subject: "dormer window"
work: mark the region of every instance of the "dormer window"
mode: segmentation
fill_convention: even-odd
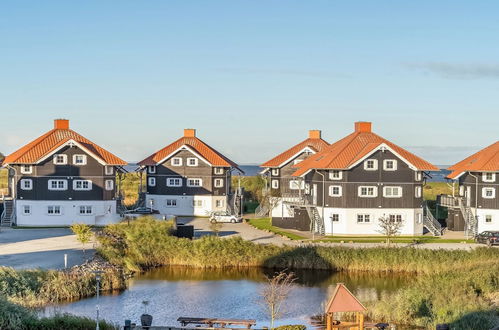
[[[496,176],[496,174],[494,173],[483,173],[482,178],[483,182],[495,182]]]
[[[67,163],[67,155],[63,154],[56,154],[58,155],[54,155],[53,162],[56,165],[66,165]]]
[[[198,159],[196,158],[187,158],[187,166],[191,166],[193,167],[198,166]]]
[[[391,159],[387,159],[383,161],[383,169],[386,171],[396,171],[397,169],[397,160]]]
[[[173,159],[172,157],[171,164],[173,166],[182,166],[182,158],[180,157],[174,157]]]
[[[378,161],[375,159],[369,159],[365,161],[364,162],[364,169],[368,171],[374,171],[378,169]]]
[[[148,173],[152,174],[156,173],[156,166],[148,166]]]
[[[73,164],[76,165],[86,165],[87,161],[86,155],[73,155]]]
[[[279,174],[279,169],[277,168],[273,168],[271,171],[272,176],[278,176]]]
[[[342,178],[342,171],[338,170],[330,170],[329,173],[329,178],[332,180],[341,180]]]
[[[32,172],[32,165],[21,165],[21,170],[20,170],[22,174],[31,174]]]

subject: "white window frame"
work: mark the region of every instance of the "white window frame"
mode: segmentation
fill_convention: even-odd
[[[148,186],[153,187],[157,186],[156,185],[156,178],[154,177],[149,177],[148,180]]]
[[[77,180],[73,180],[73,190],[78,191],[88,191],[92,190],[92,181],[90,180],[83,180],[79,179]],[[77,186],[80,182],[82,187],[77,187]],[[87,186],[87,188],[83,187],[86,182]]]
[[[388,217],[389,221],[392,222],[392,217],[395,218],[395,221],[400,223],[404,221],[403,216],[402,214],[389,214]],[[400,220],[397,220],[397,218],[400,218]]]
[[[496,178],[496,174],[494,173],[488,172],[484,172],[482,175],[482,181],[485,182],[495,182]],[[491,179],[486,178],[488,177],[486,176],[491,175]]]
[[[369,198],[374,198],[378,196],[378,187],[376,186],[359,186],[358,189],[358,197]],[[362,191],[364,188],[368,190],[371,188],[373,188],[373,193],[372,195],[368,194],[362,194]]]
[[[187,181],[187,187],[201,187],[203,186],[203,182],[201,178],[188,178]],[[192,184],[192,180],[193,181],[195,180],[199,180],[199,184]]]
[[[183,185],[182,178],[178,177],[173,177],[175,178],[167,178],[166,183],[168,187],[182,187]],[[175,181],[178,180],[179,182],[179,184],[176,184],[171,181]]]
[[[484,222],[487,223],[492,223],[493,221],[493,215],[489,214],[486,214],[484,217]],[[490,219],[490,221],[487,220]]]
[[[494,199],[496,195],[496,189],[492,187],[483,187],[482,190],[482,198],[489,199]],[[487,196],[487,191],[491,191],[492,193],[492,195],[491,196]]]
[[[182,164],[183,162],[181,157],[173,157],[171,160],[171,166],[173,166],[177,167],[182,166]],[[178,161],[178,164],[175,164],[176,161]]]
[[[78,214],[81,216],[89,216],[93,215],[93,207],[90,205],[80,205],[78,208]],[[82,211],[83,209],[83,213]],[[88,212],[89,211],[91,212]]]
[[[177,207],[177,199],[166,199],[166,206],[169,207]]]
[[[272,189],[279,189],[279,180],[275,179],[274,178],[271,182],[271,185]]]
[[[105,175],[113,175],[114,173],[114,167],[112,166],[105,166]]]
[[[106,179],[108,180],[105,180],[105,190],[110,191],[114,189],[114,181],[110,179]]]
[[[193,198],[192,203],[192,204],[194,208],[199,207],[203,207],[203,200],[194,200]]]
[[[83,166],[87,164],[87,156],[83,154],[76,154],[72,156],[73,160],[73,165],[79,166]],[[82,157],[82,162],[80,163],[77,162],[78,157]]]
[[[272,176],[279,176],[279,168],[272,168],[271,171]]]
[[[214,170],[214,174],[219,175],[223,175],[224,173],[224,168],[222,167],[215,167]]]
[[[403,194],[403,188],[400,186],[384,186],[383,189],[383,197],[388,198],[401,198]],[[394,189],[397,189],[397,195],[394,195],[393,192]]]
[[[68,180],[54,179],[52,180],[48,180],[48,190],[55,191],[64,191],[68,189]],[[57,182],[57,187],[55,188],[51,187],[53,182]],[[59,183],[63,182],[63,187],[59,187]]]
[[[415,181],[422,181],[423,177],[422,172],[420,171],[416,171],[415,174]]]
[[[21,178],[20,183],[21,190],[32,190],[33,188],[33,180],[31,179],[22,179]],[[26,183],[29,183],[28,187],[26,187]]]
[[[305,188],[305,182],[302,180],[290,180],[289,183],[289,189],[292,190],[300,190]]]
[[[156,172],[156,166],[154,165],[151,165],[147,166],[147,172],[150,174],[155,174]]]
[[[369,214],[364,213],[360,213],[356,215],[356,220],[357,224],[367,224],[371,223],[371,215]],[[362,219],[361,221],[359,220]],[[366,220],[367,218],[367,222]]]
[[[387,159],[383,160],[383,170],[386,171],[396,171],[398,168],[398,163],[396,159]],[[388,164],[389,162],[393,162],[393,168],[388,168]]]
[[[21,165],[20,170],[21,174],[32,174],[33,170],[33,166],[31,165]]]
[[[56,165],[67,165],[67,155],[63,154],[55,154],[53,157],[53,163]],[[62,161],[60,162],[58,161],[58,157],[62,157]]]
[[[198,158],[192,157],[188,157],[186,161],[187,163],[186,165],[190,167],[197,167],[198,165]],[[194,164],[191,164],[191,161],[194,161]]]
[[[422,196],[422,187],[420,186],[416,186],[415,189],[415,198],[421,198]]]
[[[339,170],[330,170],[329,173],[329,179],[332,180],[342,180],[343,176],[343,171]]]
[[[217,199],[215,202],[216,202],[215,205],[216,208],[220,208],[224,207],[224,200]]]
[[[214,187],[217,188],[222,188],[224,185],[224,180],[220,178],[215,178],[214,181]]]
[[[31,205],[23,205],[22,208],[22,215],[26,215],[25,216],[31,215]],[[25,211],[27,210],[28,212]]]
[[[340,222],[340,214],[336,213],[332,213],[330,217],[332,223],[333,222]],[[336,221],[335,219],[336,217]]]
[[[47,208],[47,215],[52,216],[58,216],[62,215],[63,207],[59,205],[48,205]],[[52,212],[50,211],[51,209],[52,211]]]
[[[376,159],[366,159],[364,162],[364,170],[369,171],[374,171],[378,170],[378,160]],[[368,167],[369,162],[373,162],[373,167],[371,168]]]
[[[330,185],[329,188],[329,196],[332,197],[341,197],[342,195],[342,186],[338,185]],[[335,193],[333,192],[334,188],[338,188],[338,193]]]

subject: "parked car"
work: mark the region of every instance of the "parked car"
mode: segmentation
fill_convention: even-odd
[[[475,239],[477,243],[483,243],[488,245],[489,246],[495,245],[499,245],[499,231],[485,231],[477,235]]]
[[[221,222],[230,223],[235,223],[242,222],[242,217],[230,214],[229,212],[213,212],[210,218],[210,222],[213,223]]]

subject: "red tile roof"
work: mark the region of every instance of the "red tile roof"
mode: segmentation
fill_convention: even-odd
[[[305,140],[285,151],[268,161],[259,166],[264,168],[273,167],[279,167],[284,163],[288,161],[294,156],[307,147],[310,148],[316,152],[320,151],[327,147],[329,144],[321,138],[320,131],[313,130],[309,131],[309,137]]]
[[[152,165],[156,165],[161,161],[174,152],[184,146],[187,146],[197,153],[213,166],[230,167],[238,168],[238,165],[211,147],[195,136],[195,130],[191,129],[184,129],[184,136],[141,161],[138,164],[142,166]]]
[[[465,172],[499,172],[499,140],[491,145],[483,149],[450,167],[447,169],[452,171],[447,177],[451,179],[455,179]]]
[[[348,312],[362,312],[367,310],[362,304],[346,287],[343,283],[337,283],[335,290],[333,294],[326,307],[325,313]]]
[[[72,140],[80,144],[97,157],[101,159],[108,165],[126,165],[126,162],[90,141],[69,128],[69,121],[65,120],[54,120],[54,129],[53,129],[4,158],[3,165],[10,164],[34,164],[67,142]]]
[[[428,171],[438,171],[439,169],[433,165],[404,149],[381,137],[371,132],[371,123],[363,122],[359,122],[355,124],[355,131],[351,134],[329,146],[322,151],[295,165],[299,169],[292,175],[300,176],[312,169],[348,169],[383,144],[387,146],[414,166],[419,170]]]

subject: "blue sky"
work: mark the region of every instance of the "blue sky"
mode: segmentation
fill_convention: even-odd
[[[324,139],[332,142],[352,132],[354,120],[372,121],[375,132],[436,164],[453,163],[497,140],[499,99],[499,2],[494,1],[192,1],[3,1],[0,8],[0,152],[9,153],[51,128],[53,118],[70,118],[72,128],[126,160],[138,160],[178,138],[186,127],[197,128],[199,137],[239,163],[260,163],[305,138],[309,129],[322,129]]]

